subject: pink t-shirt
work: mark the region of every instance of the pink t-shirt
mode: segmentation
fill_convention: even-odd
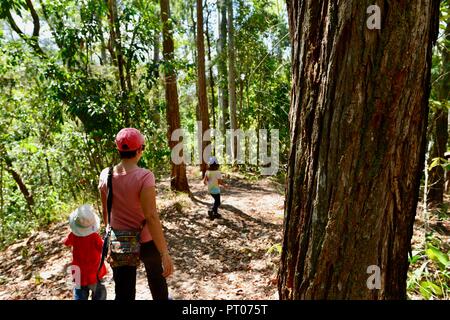
[[[145,220],[145,218],[140,201],[140,193],[143,188],[155,186],[155,178],[153,173],[146,169],[140,168],[136,168],[129,171],[118,173],[114,171],[112,179],[113,191],[113,201],[111,213],[111,219],[110,223],[112,228],[118,230],[138,230],[142,225]],[[101,173],[98,188],[106,200],[107,188],[107,180],[109,168],[105,168]],[[141,234],[141,243],[147,242],[153,239],[146,223]]]

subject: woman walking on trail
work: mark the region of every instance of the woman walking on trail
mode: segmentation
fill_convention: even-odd
[[[169,253],[156,207],[155,177],[151,171],[139,167],[138,163],[142,156],[145,146],[144,136],[135,128],[124,128],[117,134],[115,142],[122,161],[113,168],[111,181],[112,193],[112,204],[110,225],[113,231],[120,230],[141,230],[139,239],[140,245],[139,258],[144,264],[151,293],[154,300],[168,300],[168,290],[166,278],[173,273],[173,264]],[[116,300],[134,300],[136,291],[136,266],[130,265],[112,267],[115,287]],[[100,176],[99,187],[101,194],[103,209],[103,218],[106,226],[108,224],[107,203],[107,185],[109,168],[103,170]]]

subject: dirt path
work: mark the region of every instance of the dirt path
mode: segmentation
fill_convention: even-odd
[[[169,245],[176,269],[175,273],[169,280],[169,288],[171,296],[176,299],[278,299],[275,277],[279,257],[275,245],[281,243],[283,212],[283,197],[280,193],[280,186],[266,179],[250,182],[234,174],[227,177],[230,188],[223,192],[221,212],[223,218],[210,221],[206,213],[212,199],[198,177],[190,180],[192,196],[176,195],[168,190],[168,181],[158,182],[158,205]],[[53,225],[11,246],[0,254],[0,299],[71,299],[72,295],[65,270],[65,265],[70,262],[71,254],[61,243],[69,231],[66,222]],[[151,299],[142,266],[138,269],[137,292],[137,299]],[[106,280],[108,299],[114,299],[114,286],[111,269]]]

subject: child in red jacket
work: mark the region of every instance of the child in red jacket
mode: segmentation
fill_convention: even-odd
[[[83,205],[70,214],[69,221],[71,232],[63,243],[73,248],[72,252],[73,258],[71,265],[72,271],[75,281],[74,300],[88,300],[90,292],[92,291],[92,300],[106,300],[106,288],[101,280],[107,273],[105,266],[100,269],[99,276],[100,281],[97,281],[97,273],[102,251],[103,241],[99,234],[97,233],[100,223],[99,219],[91,205]]]

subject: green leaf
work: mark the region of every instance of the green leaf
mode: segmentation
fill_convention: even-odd
[[[441,158],[437,157],[436,159],[435,157],[429,166],[428,170],[430,171],[435,167],[439,165],[440,165]]]
[[[414,264],[421,259],[421,256],[419,255],[416,255],[412,256],[410,259],[409,257],[409,262],[410,264]]]
[[[430,299],[432,295],[441,296],[443,295],[443,292],[441,288],[434,283],[430,281],[424,281],[420,283],[420,292],[424,298],[428,300]]]
[[[278,253],[276,254],[281,254],[282,250],[282,247],[280,243],[276,243],[278,244],[275,244],[268,249],[268,254],[272,254],[274,251]]]
[[[38,148],[35,144],[24,141],[22,141],[21,146],[23,148],[32,153],[36,153],[38,150]]]
[[[433,246],[429,245],[426,251],[427,256],[432,260],[438,263],[439,264],[441,268],[445,268],[449,263],[449,259],[448,255],[444,253],[437,248]]]

